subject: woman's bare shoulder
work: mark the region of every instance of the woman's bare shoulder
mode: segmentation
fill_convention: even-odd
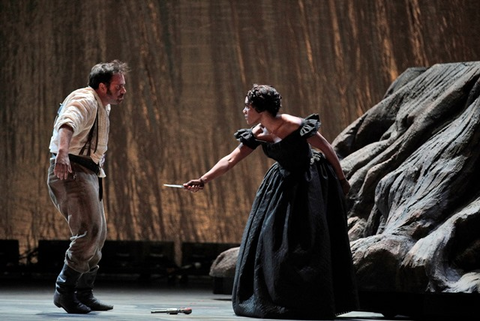
[[[303,118],[300,118],[300,117],[288,114],[282,114],[281,116],[282,118],[288,125],[293,126],[297,126],[297,127],[301,125],[303,121]]]

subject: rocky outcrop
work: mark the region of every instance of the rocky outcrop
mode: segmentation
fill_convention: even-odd
[[[380,103],[369,110],[340,134],[332,143],[342,159],[342,164],[352,187],[348,197],[349,213],[349,231],[352,244],[352,250],[360,291],[392,291],[415,293],[480,293],[480,168],[479,164],[480,148],[480,82],[480,62],[436,64],[429,68],[414,68],[406,70],[391,86]]]
[[[222,252],[214,261],[210,269],[209,275],[215,278],[233,278],[235,274],[235,270],[239,249],[239,247],[235,247]]]

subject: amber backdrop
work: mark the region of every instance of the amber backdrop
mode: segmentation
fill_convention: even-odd
[[[50,202],[46,187],[46,172],[48,165],[48,145],[54,116],[59,102],[72,90],[84,86],[91,66],[98,62],[118,58],[130,64],[127,99],[121,106],[114,106],[111,115],[111,142],[109,147],[105,196],[110,240],[142,240],[175,241],[178,249],[181,242],[240,242],[242,232],[256,188],[270,162],[264,158],[260,150],[226,176],[210,184],[204,193],[192,194],[162,187],[163,183],[181,183],[202,173],[237,145],[232,135],[235,130],[246,126],[241,112],[245,93],[254,82],[275,85],[284,97],[284,111],[304,116],[318,112],[323,120],[322,132],[330,141],[350,123],[379,101],[390,83],[408,67],[479,59],[480,45],[478,41],[480,4],[477,0],[354,0],[204,0],[107,0],[103,1],[67,0],[0,0],[0,131],[3,145],[0,149],[0,239],[19,239],[22,253],[32,251],[40,239],[65,239],[69,236],[66,224]]]

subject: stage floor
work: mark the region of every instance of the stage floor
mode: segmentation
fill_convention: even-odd
[[[25,321],[36,320],[134,320],[180,321],[187,320],[191,321],[200,320],[218,321],[243,320],[256,320],[248,318],[235,316],[232,310],[230,295],[218,294],[213,294],[212,285],[209,279],[191,280],[185,283],[171,282],[164,280],[151,280],[144,282],[125,280],[118,280],[98,281],[94,292],[97,298],[114,306],[114,310],[102,312],[92,312],[86,315],[68,314],[62,309],[55,307],[52,301],[54,281],[50,280],[15,280],[0,279],[0,320],[4,321],[17,320]],[[364,321],[377,320],[393,320],[384,318],[382,314],[358,311],[340,316],[337,320],[353,321],[358,320]],[[188,307],[192,309],[192,313],[188,315],[180,314],[175,315],[155,313],[151,313],[152,309],[161,308],[177,308],[179,307]],[[409,320],[405,317],[397,316],[394,320]]]

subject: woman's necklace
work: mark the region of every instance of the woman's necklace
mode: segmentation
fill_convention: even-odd
[[[282,121],[280,121],[279,125],[273,130],[270,131],[272,134],[278,137],[277,132],[278,134],[278,130],[281,129],[279,128],[283,126],[284,122]]]
[[[282,140],[277,134],[276,134],[278,130],[283,124],[283,122],[282,122],[273,130],[269,130],[262,124],[260,125],[262,129],[264,137],[269,141],[276,143]]]

